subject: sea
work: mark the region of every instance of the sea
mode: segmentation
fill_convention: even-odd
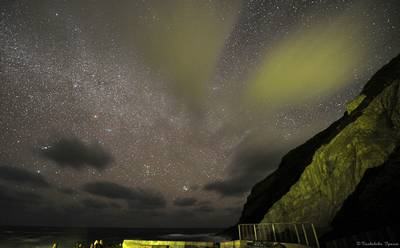
[[[79,243],[84,247],[88,247],[95,240],[102,240],[107,247],[120,247],[124,239],[157,240],[198,241],[212,241],[219,242],[225,240],[224,238],[216,235],[222,229],[202,228],[113,228],[89,228],[43,227],[0,227],[0,248],[51,248],[54,243],[57,243],[57,248],[69,248],[78,247]]]

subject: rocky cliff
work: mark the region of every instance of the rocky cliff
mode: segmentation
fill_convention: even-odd
[[[360,222],[364,217],[374,215],[369,219],[371,227],[383,224],[387,225],[400,221],[398,211],[400,204],[396,206],[391,205],[392,200],[387,197],[400,194],[400,190],[398,177],[400,169],[398,163],[400,139],[400,56],[398,56],[376,73],[365,86],[359,96],[347,105],[347,110],[341,118],[302,145],[296,148],[283,157],[277,170],[253,187],[242,212],[239,223],[280,222],[312,222],[323,232],[333,227],[345,226],[348,221]],[[379,195],[380,190],[385,190],[385,194]],[[387,212],[379,214],[382,208]],[[395,218],[385,218],[390,215]]]

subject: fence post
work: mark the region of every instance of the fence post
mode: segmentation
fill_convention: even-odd
[[[256,241],[258,240],[257,236],[256,225],[253,225],[254,232],[254,236]]]
[[[319,248],[320,247],[318,238],[316,232],[314,225],[315,224],[311,224],[311,225],[313,232],[314,236],[317,246],[317,248]]]
[[[297,224],[294,224],[296,234],[299,245],[301,242],[299,234],[297,227]]]
[[[274,240],[275,243],[277,241],[276,236],[274,224],[272,224],[272,228]]]
[[[304,224],[302,224],[302,228],[306,243],[307,246],[309,246],[309,243],[306,231],[305,230]]]
[[[239,224],[238,227],[239,240],[243,239],[241,237],[241,224]]]

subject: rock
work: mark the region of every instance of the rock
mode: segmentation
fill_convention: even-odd
[[[239,223],[278,222],[313,222],[318,228],[322,234],[336,225],[343,225],[349,220],[358,220],[368,215],[374,214],[379,217],[370,219],[372,227],[384,223],[388,225],[399,222],[399,216],[396,210],[388,205],[390,201],[386,198],[381,199],[376,193],[380,191],[380,187],[387,188],[392,184],[383,183],[385,177],[392,181],[396,180],[389,175],[398,175],[400,168],[391,160],[397,156],[400,138],[400,55],[376,73],[365,86],[359,97],[349,103],[343,117],[302,145],[296,148],[283,157],[278,169],[265,179],[255,185],[248,197],[240,218]],[[377,205],[369,203],[367,199],[379,199],[387,213],[379,215]],[[400,194],[400,187],[394,186],[392,194],[387,191],[386,197]],[[383,218],[390,215],[396,218]],[[359,219],[349,218],[355,215]],[[364,210],[359,212],[360,207]]]
[[[365,98],[366,96],[362,94],[363,95],[360,95],[346,105],[346,108],[347,114],[351,114],[351,112],[353,112],[362,102]]]
[[[333,230],[327,235],[343,236],[390,226],[397,224],[400,219],[400,201],[396,200],[400,191],[400,145],[398,145],[387,161],[381,166],[368,169],[353,193],[349,195],[340,209],[333,219],[332,224]]]

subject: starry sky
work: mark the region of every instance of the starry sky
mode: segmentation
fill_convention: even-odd
[[[364,84],[377,70],[400,52],[400,7],[396,0],[354,0],[211,1],[178,0],[162,1],[53,1],[3,0],[0,5],[0,207],[2,214],[0,225],[29,225],[143,227],[224,227],[235,223],[251,187],[272,172],[278,166],[281,156],[325,128],[344,113],[346,104],[359,93]]]

